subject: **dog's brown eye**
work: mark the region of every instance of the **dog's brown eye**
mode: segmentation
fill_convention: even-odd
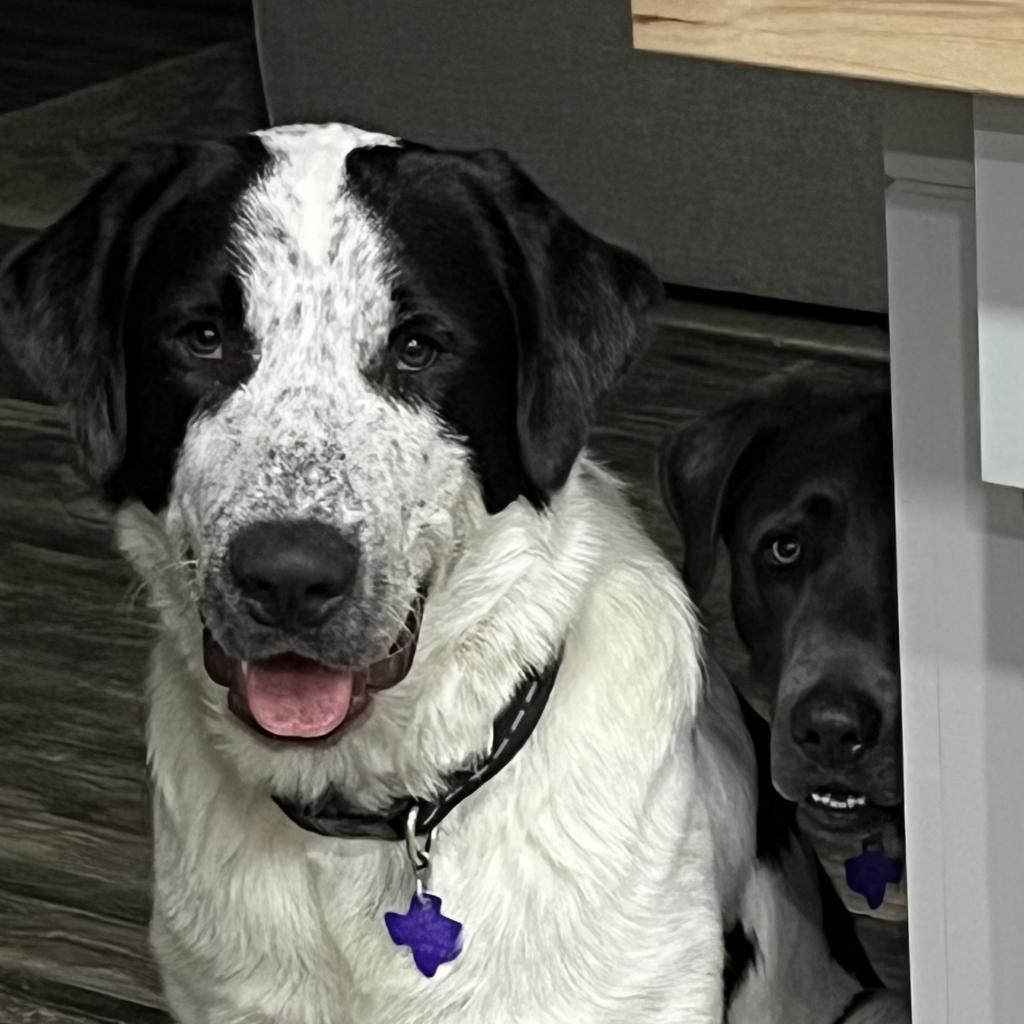
[[[776,567],[791,567],[798,563],[802,556],[802,545],[796,537],[790,536],[776,537],[768,547],[766,552],[768,563]]]
[[[396,348],[399,369],[408,372],[418,372],[430,366],[436,359],[438,352],[438,346],[431,338],[420,335],[412,335],[399,342]]]
[[[178,339],[189,354],[196,358],[206,360],[219,360],[223,358],[223,343],[218,328],[213,323],[205,322],[195,322],[187,325],[178,335]]]

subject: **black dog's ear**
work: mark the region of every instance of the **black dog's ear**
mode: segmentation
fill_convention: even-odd
[[[14,252],[0,268],[0,340],[32,381],[48,398],[67,407],[87,471],[96,481],[104,481],[119,464],[124,444],[124,366],[119,334],[127,282],[137,246],[139,224],[157,196],[165,189],[171,154],[154,152],[151,156],[122,164],[97,183],[79,204],[47,230]]]
[[[521,254],[520,282],[513,299],[518,320],[519,362],[517,423],[521,458],[527,476],[542,495],[548,496],[564,484],[575,460],[586,441],[598,401],[641,348],[646,336],[646,310],[662,296],[661,284],[652,271],[635,256],[592,235],[573,220],[506,156],[498,151],[483,151],[469,156],[486,180],[488,194],[494,197]]]
[[[659,474],[663,499],[684,541],[683,579],[695,600],[703,598],[714,576],[718,541],[727,522],[732,502],[739,499],[750,470],[772,454],[774,446],[791,429],[842,415],[875,416],[887,427],[889,420],[888,390],[885,382],[872,372],[855,378],[837,377],[833,370],[803,363],[757,381],[746,398],[690,422],[667,438],[659,455]]]
[[[683,578],[691,595],[697,602],[705,595],[713,577],[726,496],[741,459],[749,451],[764,428],[763,418],[754,402],[742,402],[707,416],[695,419],[668,437],[659,455],[659,473],[663,499],[683,538],[684,548]]]

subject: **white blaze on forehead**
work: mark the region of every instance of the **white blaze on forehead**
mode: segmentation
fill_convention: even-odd
[[[327,257],[331,236],[331,210],[345,186],[345,159],[353,149],[377,145],[397,145],[397,140],[389,136],[368,132],[343,124],[285,126],[255,133],[263,142],[273,159],[270,176],[276,179],[274,192],[287,193],[290,219],[284,227],[310,260],[317,263]]]
[[[324,359],[335,365],[347,354],[364,363],[371,343],[386,332],[390,307],[390,269],[380,231],[346,185],[345,159],[355,148],[398,144],[393,137],[365,132],[344,124],[282,127],[258,133],[271,157],[268,167],[244,197],[234,245],[242,258],[247,326],[261,356],[275,361],[285,353],[293,361],[300,351],[307,373],[321,366]]]

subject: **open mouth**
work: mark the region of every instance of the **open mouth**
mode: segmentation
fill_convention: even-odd
[[[290,652],[251,662],[233,658],[222,649],[208,629],[204,629],[203,642],[204,667],[212,680],[228,689],[228,708],[242,721],[258,732],[275,739],[295,741],[316,741],[339,735],[366,713],[371,703],[373,693],[397,685],[407,675],[414,659],[423,610],[423,600],[421,596],[410,610],[403,628],[385,657],[362,667],[333,667]]]
[[[862,831],[867,828],[876,828],[899,817],[900,803],[884,803],[864,792],[827,783],[818,785],[809,792],[799,807],[806,826],[825,830],[830,833],[846,831]]]
[[[842,814],[853,813],[874,806],[865,794],[824,788],[812,791],[806,799],[807,804],[813,809]]]

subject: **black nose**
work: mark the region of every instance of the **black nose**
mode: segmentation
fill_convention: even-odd
[[[809,760],[827,768],[840,768],[852,765],[878,744],[883,717],[877,706],[861,691],[852,685],[846,686],[830,683],[820,683],[799,699],[792,711],[790,719],[791,735],[796,745]]]
[[[231,574],[247,600],[250,613],[261,624],[293,629],[321,625],[350,590],[358,564],[358,548],[340,532],[322,523],[311,521],[270,521],[252,524],[240,531],[230,543],[228,557]]]

